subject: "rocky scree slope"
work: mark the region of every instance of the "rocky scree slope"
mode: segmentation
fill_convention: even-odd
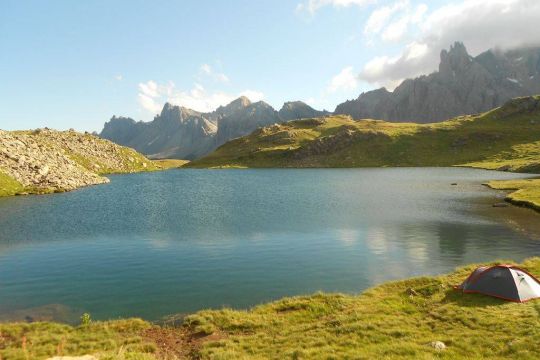
[[[357,99],[344,102],[336,107],[335,114],[349,115],[356,119],[378,119],[399,122],[412,122],[425,123],[441,121],[460,115],[480,113],[501,105],[512,98],[540,93],[540,47],[514,49],[509,51],[489,50],[475,57],[469,55],[463,43],[457,42],[448,51],[443,50],[440,55],[439,70],[429,75],[405,80],[392,92],[382,88],[361,94]]]
[[[46,129],[40,129],[32,131],[15,131],[11,132],[0,130],[0,196],[30,193],[41,193],[60,192],[72,190],[85,186],[109,182],[108,178],[101,176],[102,174],[117,173],[126,173],[158,169],[155,165],[142,155],[131,149],[123,147],[106,140],[101,139],[89,134],[83,134],[72,131],[57,131]]]
[[[119,117],[114,116],[110,121],[105,124],[100,136],[122,145],[131,147],[151,158],[172,158],[192,160],[202,157],[229,140],[246,135],[260,127],[305,117],[314,117],[324,115],[328,112],[317,111],[301,101],[285,103],[279,112],[263,101],[253,103],[246,97],[242,96],[225,106],[221,106],[213,112],[204,113],[167,103],[159,114],[150,122],[137,122],[131,118]]]

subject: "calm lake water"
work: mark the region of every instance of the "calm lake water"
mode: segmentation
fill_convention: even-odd
[[[503,194],[486,188],[480,184],[491,179],[519,178],[523,175],[458,168],[399,168],[395,169],[299,170],[179,170],[142,174],[111,176],[112,183],[63,194],[0,198],[0,317],[5,319],[50,317],[61,321],[71,321],[87,311],[96,319],[136,316],[155,321],[168,314],[191,312],[200,309],[227,306],[243,308],[289,295],[312,293],[319,290],[355,293],[389,279],[446,272],[462,264],[503,258],[517,260],[540,254],[539,215],[528,209],[491,207]]]

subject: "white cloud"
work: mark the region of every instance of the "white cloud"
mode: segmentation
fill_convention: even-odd
[[[221,73],[217,73],[219,74],[215,74],[216,81],[217,80],[221,82],[229,82],[229,79],[225,74]]]
[[[311,97],[307,99],[304,102],[309,105],[312,106],[316,104],[316,102],[315,98]]]
[[[540,32],[535,31],[540,17],[540,0],[462,0],[438,8],[428,13],[426,5],[420,5],[413,9],[409,6],[395,21],[399,22],[405,15],[408,19],[407,29],[403,31],[403,24],[392,25],[390,18],[378,22],[373,20],[370,27],[365,26],[364,31],[371,35],[381,36],[381,40],[400,40],[406,35],[413,36],[396,56],[377,56],[366,64],[360,74],[362,80],[392,88],[403,79],[425,74],[437,69],[440,51],[447,48],[456,41],[462,41],[473,56],[488,49],[497,47],[505,49],[528,45],[540,45]]]
[[[381,36],[383,40],[388,41],[396,41],[401,40],[405,33],[409,24],[409,17],[404,16],[399,19],[389,24],[385,29]]]
[[[142,108],[154,114],[159,113],[162,107],[156,100],[156,99],[142,93],[138,93],[138,101]]]
[[[364,27],[364,35],[369,38],[369,43],[373,43],[375,37],[379,36],[383,41],[394,42],[402,40],[408,32],[410,26],[421,22],[427,10],[427,5],[421,4],[414,7],[409,0],[398,0],[392,4],[380,7],[374,10],[368,19]]]
[[[211,66],[207,64],[203,64],[202,66],[201,64],[200,70],[204,73],[208,75],[210,75],[212,72]]]
[[[216,81],[226,83],[224,82],[229,82],[229,80],[228,76],[223,73],[217,72],[215,72],[213,68],[208,64],[202,64],[200,67],[200,72],[201,74],[209,77]]]
[[[423,20],[424,16],[428,10],[428,6],[425,4],[419,4],[416,8],[414,12],[411,16],[411,21],[413,24],[417,24],[421,22]]]
[[[229,103],[240,96],[246,96],[253,101],[258,101],[264,99],[264,93],[253,90],[246,90],[236,94],[232,94],[219,91],[209,91],[205,89],[203,85],[196,82],[190,90],[183,90],[177,89],[175,84],[172,81],[165,84],[160,84],[150,79],[148,82],[138,84],[138,102],[143,109],[153,114],[159,113],[166,102],[203,112],[209,112],[214,110],[218,107]]]
[[[264,95],[262,92],[254,90],[244,90],[237,96],[236,97],[240,96],[244,96],[251,100],[253,102],[257,102],[264,99]]]
[[[123,76],[120,74],[118,74],[114,76],[115,80],[119,81],[123,80]]]
[[[157,83],[151,80],[147,82],[139,84],[139,89],[142,94],[151,98],[154,98],[160,96]]]
[[[383,6],[374,10],[371,14],[366,23],[364,27],[364,34],[375,34],[381,32],[381,31],[389,21],[394,14],[399,11],[409,6],[409,1],[405,0],[401,0],[403,1],[398,1],[392,5]]]
[[[352,5],[361,6],[377,2],[375,0],[308,0],[304,2],[297,4],[296,11],[301,12],[306,11],[313,15],[319,8],[330,5],[334,7],[347,7]]]
[[[336,75],[332,78],[327,88],[327,92],[332,93],[339,91],[348,90],[354,90],[358,85],[358,80],[356,75],[352,66],[348,66],[343,69]]]

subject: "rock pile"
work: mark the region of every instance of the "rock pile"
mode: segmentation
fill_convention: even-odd
[[[32,131],[9,132],[0,130],[0,171],[19,182],[25,188],[27,192],[38,193],[59,192],[73,190],[85,186],[110,182],[108,178],[98,175],[103,173],[120,172],[132,172],[146,168],[152,169],[153,165],[149,160],[134,151],[88,134],[81,134],[74,131],[66,131],[62,132],[45,129]]]

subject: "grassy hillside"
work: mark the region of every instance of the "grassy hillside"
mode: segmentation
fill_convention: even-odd
[[[459,165],[524,172],[540,171],[540,96],[513,99],[503,106],[486,113],[460,117],[439,123],[431,124],[395,123],[373,120],[354,121],[348,116],[335,116],[295,121],[259,129],[248,136],[230,141],[208,156],[185,165],[189,167],[357,167],[380,166],[448,166]]]
[[[408,358],[423,359],[441,358],[450,359],[501,359],[505,358],[536,359],[540,357],[540,300],[519,304],[475,294],[462,294],[451,287],[461,282],[477,266],[469,265],[447,275],[432,277],[423,277],[382,284],[359,295],[325,294],[287,298],[244,311],[226,309],[202,311],[187,317],[181,327],[160,327],[136,319],[94,323],[77,327],[48,323],[21,324],[17,323],[0,324],[0,354],[3,359],[41,359],[55,355],[97,354],[102,359],[167,359],[182,358],[205,359],[344,359]],[[540,275],[540,258],[531,258],[521,265],[534,274]],[[433,342],[442,341],[446,347],[442,350],[435,348]]]

